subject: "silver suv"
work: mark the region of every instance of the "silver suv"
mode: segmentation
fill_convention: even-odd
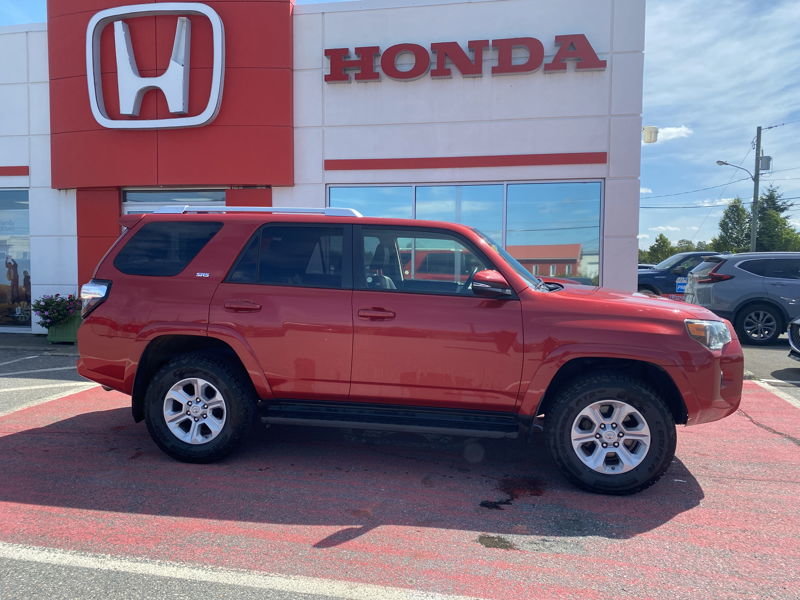
[[[689,273],[685,301],[703,306],[732,322],[741,342],[757,345],[766,345],[772,343],[786,330],[790,322],[800,316],[800,252],[755,252],[710,256]]]

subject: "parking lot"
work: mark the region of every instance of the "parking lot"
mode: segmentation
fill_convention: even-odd
[[[538,440],[477,441],[458,438],[285,427],[253,432],[243,450],[222,463],[190,466],[170,460],[153,445],[143,424],[132,423],[127,397],[88,386],[74,373],[71,347],[0,349],[0,453],[3,457],[3,482],[0,486],[0,598],[191,597],[199,593],[220,598],[591,598],[792,598],[800,583],[800,409],[757,382],[747,381],[741,411],[720,422],[680,430],[676,460],[660,483],[638,495],[620,498],[583,493],[564,482]],[[747,368],[763,378],[800,381],[800,372],[778,347],[747,351]],[[777,390],[796,399],[796,384],[784,383]]]

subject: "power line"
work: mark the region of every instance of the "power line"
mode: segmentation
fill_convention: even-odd
[[[640,206],[640,209],[690,209],[711,208],[709,209],[726,207],[730,205],[727,202],[726,204],[710,205],[684,205],[680,206],[674,205],[652,206]],[[799,195],[794,197],[783,197],[779,200],[787,200],[800,199]],[[742,201],[742,205],[746,206],[748,205],[752,205],[752,200],[748,201]],[[800,210],[800,206],[798,208],[792,210]]]
[[[725,184],[723,184],[701,188],[694,190],[676,193],[659,195],[653,196],[647,196],[646,200],[648,200],[665,197],[671,197],[680,195],[684,195],[708,190],[722,187],[726,187],[731,184],[747,180],[750,178],[743,178],[737,180],[731,181]]]

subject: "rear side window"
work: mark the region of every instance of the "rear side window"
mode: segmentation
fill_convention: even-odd
[[[173,276],[183,271],[200,251],[222,227],[221,222],[158,222],[146,224],[134,234],[114,260],[114,266],[123,273],[131,275],[160,276],[164,277]]]
[[[766,276],[771,261],[767,259],[759,259],[755,260],[751,260],[742,262],[737,266],[741,269],[751,273],[762,277]]]
[[[300,226],[268,225],[259,230],[248,244],[226,280],[232,283],[251,283],[255,284],[342,289],[351,285],[344,276],[344,228],[340,226],[326,226],[306,225]]]

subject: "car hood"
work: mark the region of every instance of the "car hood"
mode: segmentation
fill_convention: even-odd
[[[554,296],[558,296],[565,301],[586,304],[585,309],[597,314],[636,316],[640,318],[665,319],[691,319],[722,320],[718,316],[706,308],[680,301],[638,293],[633,293],[598,287],[574,285],[565,285],[563,289],[551,292]]]

